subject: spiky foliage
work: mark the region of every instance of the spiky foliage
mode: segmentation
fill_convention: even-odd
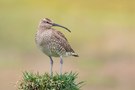
[[[75,81],[77,77],[78,74],[76,73],[71,72],[69,73],[65,73],[61,75],[57,74],[53,76],[50,76],[50,74],[46,73],[42,75],[39,75],[37,72],[36,74],[29,72],[24,72],[23,74],[23,78],[24,79],[20,80],[19,85],[19,90],[80,90],[80,88],[83,82],[76,83]]]

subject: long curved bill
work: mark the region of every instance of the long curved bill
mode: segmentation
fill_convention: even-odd
[[[61,25],[53,23],[52,26],[56,26],[61,27],[65,29],[70,32],[71,32],[69,29]]]

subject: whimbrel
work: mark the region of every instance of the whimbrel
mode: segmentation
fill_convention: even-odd
[[[42,52],[48,56],[49,56],[50,60],[51,67],[50,70],[51,75],[53,74],[52,69],[53,65],[53,61],[52,57],[60,57],[60,74],[62,74],[62,70],[63,60],[62,58],[66,56],[73,56],[78,57],[78,56],[71,47],[68,42],[68,41],[64,35],[64,34],[59,31],[58,31],[51,27],[56,26],[61,27],[69,31],[70,33],[71,31],[67,28],[58,24],[54,23],[49,19],[47,18],[45,18],[41,20],[38,27],[38,30],[36,34],[35,40],[37,45],[41,50]]]

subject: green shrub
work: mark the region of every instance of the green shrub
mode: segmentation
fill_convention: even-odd
[[[19,81],[19,84],[18,89],[21,90],[80,90],[80,86],[81,87],[83,82],[76,83],[75,81],[77,77],[78,74],[72,72],[68,73],[65,73],[61,75],[57,74],[53,76],[50,76],[50,74],[46,73],[42,75],[39,75],[39,73],[33,74],[35,73],[28,72],[24,72],[23,75],[23,79]]]

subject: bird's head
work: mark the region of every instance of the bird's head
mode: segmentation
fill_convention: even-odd
[[[41,20],[39,26],[40,27],[44,28],[49,29],[53,26],[56,26],[61,27],[69,31],[70,33],[71,31],[69,29],[61,25],[54,23],[49,19],[47,18],[45,18]]]

